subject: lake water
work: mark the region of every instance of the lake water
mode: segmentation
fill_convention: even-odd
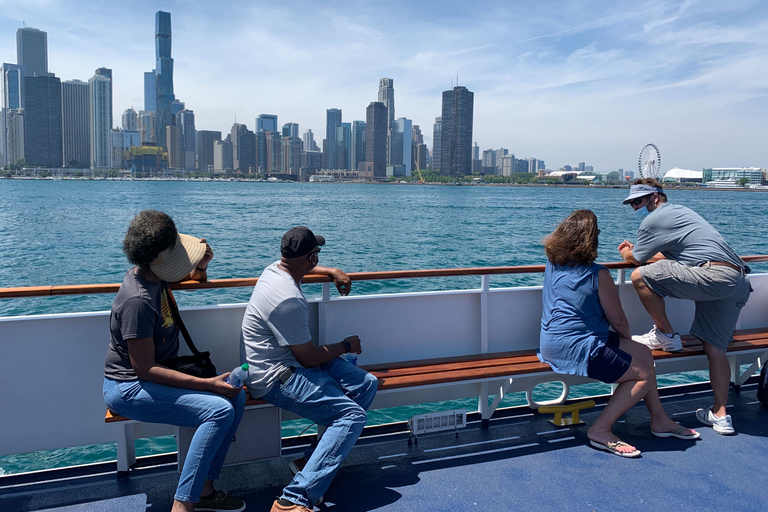
[[[210,279],[257,277],[266,266],[279,258],[280,237],[291,226],[304,224],[327,239],[319,263],[350,272],[538,264],[546,263],[540,241],[573,210],[587,207],[597,214],[601,231],[599,262],[619,261],[617,246],[623,239],[634,241],[639,223],[630,207],[620,205],[628,189],[542,187],[260,183],[244,182],[0,180],[0,287],[110,283],[119,283],[129,266],[120,247],[130,219],[141,209],[154,208],[172,215],[180,232],[207,238],[215,253],[209,272]],[[767,253],[768,228],[765,211],[768,193],[730,191],[670,190],[668,200],[691,207],[716,227],[740,255]],[[0,457],[0,474],[114,459],[114,445],[100,445],[82,448]],[[0,300],[0,316],[109,310],[113,294]],[[353,295],[480,287],[479,277],[465,278],[421,279],[353,283]],[[179,292],[179,303],[184,306],[248,301],[250,288]],[[542,274],[492,277],[491,287],[540,284]],[[410,417],[419,407],[371,412],[371,422],[383,422]],[[140,454],[176,449],[171,438],[145,440],[136,448]],[[663,385],[700,380],[707,375],[687,374],[664,377]],[[298,432],[308,424],[297,421],[286,426],[285,434]],[[445,408],[457,406],[476,409],[476,400],[445,404]],[[319,285],[304,287],[308,297],[319,296]],[[504,406],[524,403],[518,395],[504,399]],[[753,264],[753,272],[768,272],[768,264]],[[598,385],[591,385],[583,393],[606,392]]]

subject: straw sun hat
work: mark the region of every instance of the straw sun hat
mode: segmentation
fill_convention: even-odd
[[[176,282],[181,280],[189,274],[200,262],[203,258],[206,250],[206,244],[201,243],[200,239],[187,235],[179,233],[174,245],[161,252],[150,264],[151,270],[162,280],[168,282]]]

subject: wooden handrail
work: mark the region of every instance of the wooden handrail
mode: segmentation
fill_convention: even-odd
[[[486,275],[543,273],[546,265],[526,265],[524,266],[487,267],[441,269],[366,272],[352,273],[348,274],[352,281],[361,281],[418,278],[431,277],[452,277]],[[105,284],[43,286],[0,288],[0,299],[47,296],[84,295],[106,293],[117,293],[121,283]],[[186,281],[172,285],[172,289],[183,290],[246,287],[254,286],[259,278],[233,278],[211,280],[206,282]],[[319,283],[332,281],[330,277],[310,274],[303,279],[302,283]],[[746,263],[764,262],[768,261],[768,255],[752,255],[741,257]],[[631,269],[635,266],[624,262],[603,263],[608,269]]]

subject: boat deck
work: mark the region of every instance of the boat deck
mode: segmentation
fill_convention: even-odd
[[[703,437],[696,442],[654,438],[648,428],[649,416],[642,404],[631,409],[614,429],[617,435],[644,451],[640,459],[623,459],[587,446],[586,430],[603,408],[606,398],[598,398],[598,407],[581,412],[587,425],[557,428],[548,421],[552,415],[539,415],[524,407],[504,411],[484,429],[478,420],[463,430],[419,436],[418,444],[409,445],[407,432],[367,434],[351,452],[317,511],[394,511],[523,510],[558,511],[705,510],[768,511],[768,412],[756,401],[756,384],[746,383],[739,394],[732,390],[729,409],[739,435],[722,437],[707,427],[699,428],[694,410],[712,403],[711,391],[707,384],[665,389],[662,394],[665,408],[674,419],[699,430]],[[178,475],[174,462],[154,467],[134,470],[130,480],[117,481],[113,473],[65,478],[44,483],[23,483],[0,477],[0,510],[7,512],[33,511],[61,507],[68,511],[144,511],[144,494],[153,512],[169,510]],[[249,511],[266,511],[291,477],[287,462],[299,455],[302,447],[290,447],[280,459],[225,468],[219,486],[246,500]]]

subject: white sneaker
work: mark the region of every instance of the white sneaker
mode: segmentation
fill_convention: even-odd
[[[733,427],[731,416],[726,414],[724,417],[718,417],[713,414],[710,408],[701,408],[696,411],[696,418],[703,424],[711,426],[715,432],[722,435],[731,435],[736,433]]]
[[[669,352],[676,352],[682,350],[682,345],[681,338],[679,333],[674,333],[672,339],[662,332],[655,326],[647,333],[643,335],[632,336],[632,340],[648,347],[652,350],[663,350]]]

